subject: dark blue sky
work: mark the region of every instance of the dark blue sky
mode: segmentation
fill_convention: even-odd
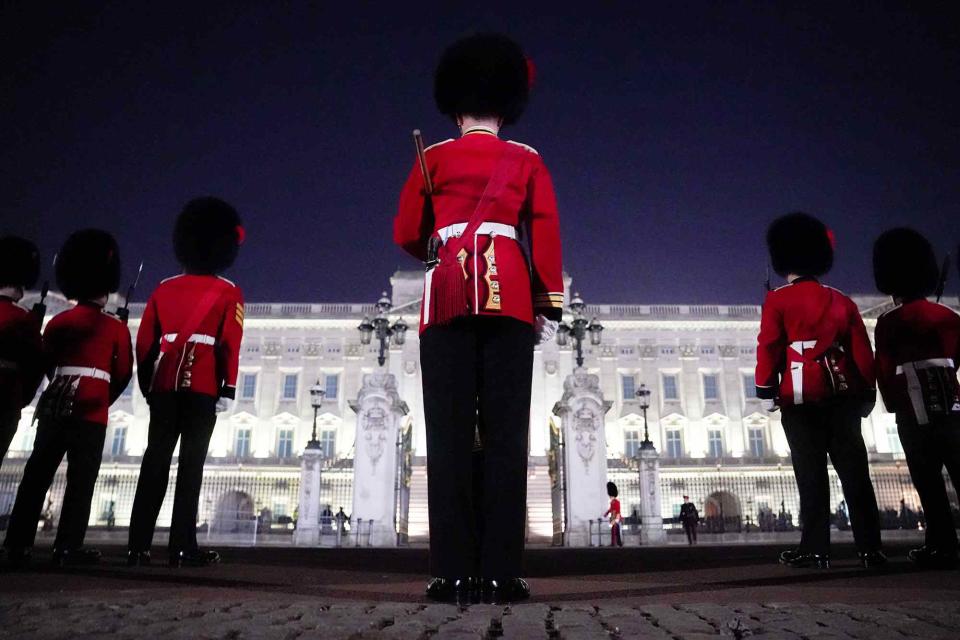
[[[824,3],[815,8],[789,8],[786,3],[685,3],[678,9],[614,2],[557,13],[558,3],[483,3],[480,10],[453,7],[463,3],[193,3],[79,3],[67,13],[42,13],[32,1],[0,8],[0,230],[38,238],[48,258],[72,228],[97,225],[117,233],[129,274],[141,257],[146,262],[142,300],[157,281],[177,270],[169,243],[173,220],[182,203],[195,194],[218,194],[235,203],[245,219],[249,239],[231,273],[253,301],[373,301],[397,267],[419,267],[391,244],[391,225],[400,186],[412,162],[410,129],[420,127],[430,143],[453,135],[456,129],[434,110],[432,70],[443,45],[472,30],[502,30],[520,40],[538,66],[538,80],[527,115],[505,135],[537,147],[553,173],[560,201],[566,268],[585,297],[594,302],[759,302],[765,260],[763,230],[773,215],[800,208],[822,216],[836,231],[839,255],[830,282],[849,291],[873,291],[868,257],[873,238],[885,227],[910,223],[931,236],[942,252],[960,239],[960,51],[956,18],[943,9],[909,10],[896,3]]]

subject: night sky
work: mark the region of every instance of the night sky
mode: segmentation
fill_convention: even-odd
[[[157,281],[178,271],[169,245],[174,216],[189,197],[212,193],[233,202],[244,217],[249,239],[229,274],[253,301],[374,301],[395,269],[420,267],[392,244],[392,221],[400,188],[413,160],[410,129],[422,128],[428,143],[456,135],[455,127],[436,112],[432,96],[432,70],[443,47],[460,35],[479,30],[504,31],[519,40],[537,64],[537,83],[526,115],[503,135],[537,147],[553,175],[559,197],[566,269],[587,301],[597,302],[759,303],[766,257],[762,234],[772,216],[799,208],[821,216],[836,230],[839,254],[829,282],[850,292],[874,292],[869,263],[871,242],[884,227],[909,223],[931,236],[941,253],[960,239],[960,46],[957,19],[944,9],[909,10],[896,3],[822,3],[818,9],[787,8],[786,3],[683,3],[681,8],[638,7],[647,3],[580,3],[563,16],[555,4],[483,2],[480,10],[410,3],[177,3],[94,2],[41,16],[38,2],[6,2],[0,15],[0,230],[36,238],[48,260],[71,229],[96,225],[117,233],[128,275],[144,259],[143,301]]]

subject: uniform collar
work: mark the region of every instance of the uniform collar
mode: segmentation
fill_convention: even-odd
[[[467,129],[462,132],[462,136],[466,136],[470,134],[479,133],[483,133],[491,135],[498,137],[498,133],[493,129],[489,127],[481,125],[476,125]]]
[[[800,276],[792,281],[790,284],[795,284],[803,282],[812,282],[819,283],[819,281],[816,277],[812,276]]]

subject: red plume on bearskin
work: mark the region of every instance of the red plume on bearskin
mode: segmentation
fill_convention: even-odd
[[[26,289],[32,288],[36,283],[39,276],[40,266],[39,252],[36,246],[30,241],[17,236],[8,235],[0,238],[0,286],[11,286]]]
[[[795,212],[777,218],[768,228],[766,239],[774,271],[782,277],[792,274],[803,276],[821,276],[829,272],[833,263],[833,249],[828,229],[819,219],[802,212]]]
[[[174,232],[174,246],[177,259],[189,274],[217,274],[232,265],[238,253],[238,249],[245,237],[239,214],[232,206],[219,198],[207,196],[194,199],[187,203],[177,219]]]
[[[88,300],[116,292],[119,288],[121,272],[119,248],[115,239],[110,233],[99,229],[84,229],[70,235],[58,253],[55,268],[56,282],[63,295],[70,300]]]

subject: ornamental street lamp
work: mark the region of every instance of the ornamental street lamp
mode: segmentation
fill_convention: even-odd
[[[375,333],[379,343],[378,365],[383,366],[386,360],[386,348],[391,339],[394,345],[401,346],[405,343],[405,334],[408,329],[408,325],[401,317],[391,325],[388,317],[392,304],[385,290],[375,306],[377,311],[374,318],[365,317],[358,327],[361,335],[361,344],[366,345],[370,344]]]
[[[636,390],[635,394],[638,399],[642,412],[644,424],[644,437],[640,446],[641,450],[651,450],[655,448],[649,437],[647,415],[647,411],[650,405],[651,391],[645,385],[645,383],[641,383],[640,387]]]
[[[311,440],[308,442],[307,449],[320,449],[321,445],[317,437],[317,429],[318,413],[322,405],[326,392],[325,388],[321,385],[318,379],[315,385],[311,386],[309,389],[311,405],[314,411],[312,434]]]
[[[557,342],[559,346],[566,346],[571,338],[577,354],[576,358],[577,366],[582,368],[584,360],[582,350],[583,343],[589,333],[590,344],[594,346],[600,345],[603,326],[594,318],[588,321],[585,316],[586,305],[577,292],[568,307],[574,316],[572,324],[561,322],[557,330]]]

